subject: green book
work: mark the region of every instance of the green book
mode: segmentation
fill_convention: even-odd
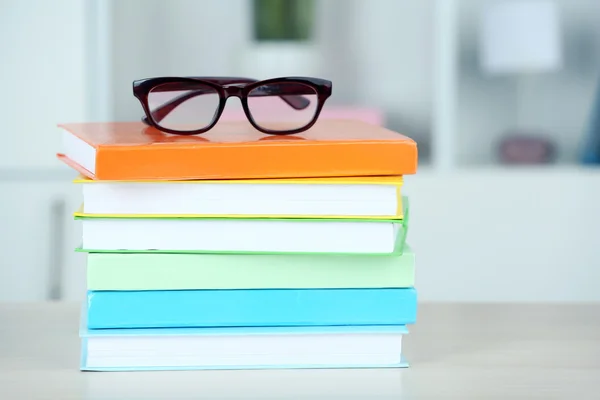
[[[219,289],[356,288],[397,288],[414,286],[415,272],[415,256],[409,246],[405,245],[403,255],[373,257],[352,255],[288,255],[278,254],[266,255],[224,254],[114,253],[88,253],[87,280],[88,290],[170,290]]]

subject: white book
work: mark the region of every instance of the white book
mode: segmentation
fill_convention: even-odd
[[[259,369],[282,368],[331,368],[402,367],[407,366],[402,357],[402,339],[404,334],[408,333],[405,326],[365,326],[347,327],[336,327],[242,328],[162,329],[92,330],[82,330],[82,370],[99,371],[194,369]]]
[[[406,228],[401,220],[295,219],[266,219],[248,218],[244,219],[210,218],[98,218],[80,217],[82,225],[82,249],[98,251],[140,251],[157,250],[161,251],[232,252],[323,253],[388,254],[398,252],[404,243]]]
[[[313,216],[396,218],[402,217],[402,198],[400,192],[403,177],[312,178],[295,179],[176,181],[155,182],[151,181],[104,181],[92,180],[81,177],[74,182],[82,184],[83,204],[81,214],[141,216],[146,215],[247,216],[267,216],[298,217]]]

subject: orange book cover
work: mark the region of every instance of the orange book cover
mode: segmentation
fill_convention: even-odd
[[[222,122],[204,134],[192,136],[168,134],[139,122],[75,123],[58,125],[63,131],[63,152],[57,155],[59,159],[90,179],[103,180],[165,180],[324,177],[408,175],[416,173],[418,160],[417,147],[415,141],[408,137],[383,127],[353,120],[321,120],[307,131],[293,135],[269,135],[261,133],[245,122]]]

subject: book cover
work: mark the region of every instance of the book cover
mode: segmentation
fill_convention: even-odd
[[[418,158],[416,142],[411,138],[383,127],[353,120],[320,120],[310,129],[296,135],[266,135],[256,130],[247,122],[222,122],[203,135],[177,135],[167,134],[140,122],[72,123],[58,125],[63,131],[64,152],[57,154],[59,159],[89,178],[103,180],[166,180],[223,179],[321,177],[342,176],[375,176],[406,175],[416,173]]]

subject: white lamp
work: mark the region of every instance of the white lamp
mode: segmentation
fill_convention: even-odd
[[[493,74],[539,72],[552,71],[562,67],[561,46],[561,34],[558,7],[555,2],[548,0],[505,0],[491,2],[484,11],[482,21],[480,41],[481,49],[481,63],[484,70]]]

